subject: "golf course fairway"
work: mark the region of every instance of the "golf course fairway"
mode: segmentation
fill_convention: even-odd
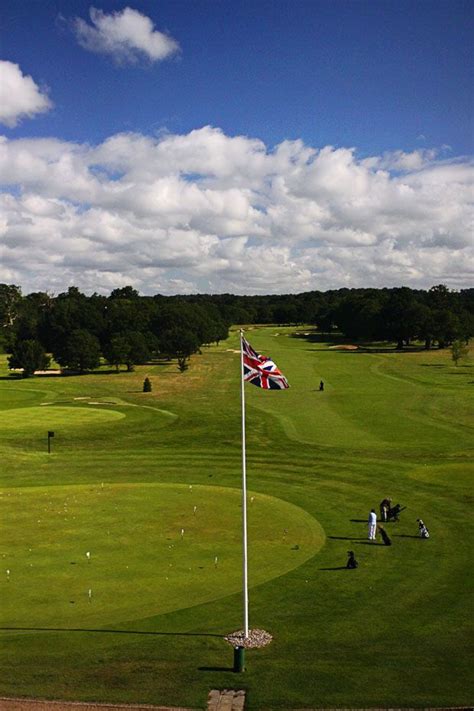
[[[339,335],[322,335],[310,327],[268,326],[245,329],[251,346],[275,361],[290,383],[289,390],[269,391],[245,385],[249,546],[249,624],[273,635],[268,647],[246,650],[246,673],[232,672],[233,650],[223,637],[243,627],[241,523],[241,483],[242,469],[239,332],[232,329],[228,339],[193,356],[188,371],[179,372],[176,361],[153,361],[130,372],[113,372],[104,364],[97,372],[80,376],[39,376],[23,379],[8,373],[5,355],[0,357],[0,665],[0,696],[205,708],[209,689],[236,688],[246,690],[246,711],[287,711],[295,709],[469,707],[474,699],[472,637],[472,484],[474,473],[473,357],[455,366],[447,349],[424,350],[420,343],[399,352],[392,343],[348,343]],[[403,507],[399,521],[384,524],[392,545],[367,541],[367,516],[386,496]],[[354,571],[345,568],[349,549],[360,563]],[[418,518],[428,526],[430,539],[419,538]],[[143,393],[144,377],[149,377],[153,392]]]

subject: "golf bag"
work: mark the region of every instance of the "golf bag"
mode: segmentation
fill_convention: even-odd
[[[348,559],[346,564],[346,568],[350,569],[354,569],[358,567],[358,563],[356,559],[355,560],[355,555],[353,551],[348,551]]]
[[[429,538],[429,532],[425,524],[421,521],[419,525],[419,532],[421,537],[425,539]]]
[[[392,545],[391,539],[390,538],[384,528],[379,526],[378,530],[383,540],[384,545],[388,546]]]
[[[400,504],[396,504],[395,506],[389,509],[387,516],[387,520],[390,521],[399,521],[399,515],[402,510],[406,509],[406,507],[402,507]]]

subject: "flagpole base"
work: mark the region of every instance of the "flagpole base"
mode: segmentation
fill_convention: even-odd
[[[224,639],[235,648],[241,647],[247,649],[259,648],[266,646],[272,642],[274,636],[262,629],[250,629],[248,636],[245,636],[244,630],[239,630],[225,636]]]
[[[234,647],[234,658],[233,669],[234,673],[241,673],[245,671],[245,648],[242,646]]]

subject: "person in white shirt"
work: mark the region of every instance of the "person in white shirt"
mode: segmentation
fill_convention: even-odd
[[[369,514],[368,521],[368,540],[376,540],[376,535],[377,517],[376,513],[374,509],[372,509]]]

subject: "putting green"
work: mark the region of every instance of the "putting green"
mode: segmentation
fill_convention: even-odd
[[[124,414],[115,410],[107,408],[101,409],[94,407],[72,406],[46,406],[17,408],[6,411],[2,424],[2,430],[16,432],[20,431],[53,430],[66,425],[72,428],[84,426],[95,426],[105,422],[125,418]]]
[[[3,526],[0,581],[2,602],[0,624],[4,627],[79,627],[111,624],[145,617],[195,605],[228,595],[241,590],[241,495],[239,489],[169,484],[105,484],[2,489],[0,493]],[[319,523],[304,510],[278,498],[250,493],[248,499],[249,583],[255,586],[295,568],[314,555],[323,545],[326,536]]]

